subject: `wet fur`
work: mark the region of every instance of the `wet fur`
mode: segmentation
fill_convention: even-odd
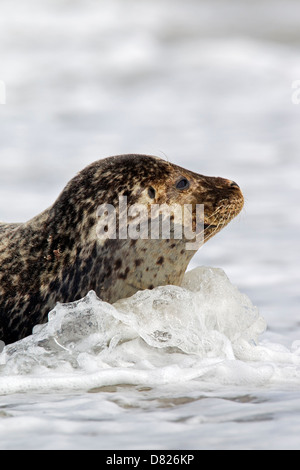
[[[98,161],[87,167],[71,180],[52,207],[25,224],[0,224],[0,337],[7,345],[32,333],[33,326],[47,321],[47,315],[57,302],[70,302],[80,299],[93,289],[104,301],[114,302],[121,298],[130,296],[140,289],[151,289],[158,285],[174,284],[179,285],[193,253],[186,250],[184,240],[115,240],[99,241],[96,233],[97,221],[97,209],[100,204],[107,203],[117,206],[121,195],[128,197],[128,206],[136,203],[205,204],[205,214],[208,224],[212,224],[212,229],[206,231],[205,238],[209,239],[239,213],[243,205],[242,192],[228,180],[202,176],[155,157],[136,155],[123,155]],[[182,175],[192,182],[190,189],[183,191],[176,190],[176,182]],[[156,197],[151,201],[147,192],[150,185],[156,190]]]

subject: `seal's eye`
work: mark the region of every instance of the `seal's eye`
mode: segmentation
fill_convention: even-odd
[[[148,192],[149,197],[152,199],[154,199],[156,195],[156,192],[154,188],[153,187],[149,187]]]
[[[190,185],[189,181],[185,178],[181,178],[176,184],[176,188],[180,190],[188,189]]]

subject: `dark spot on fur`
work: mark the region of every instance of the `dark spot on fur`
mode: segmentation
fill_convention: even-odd
[[[164,261],[164,257],[162,256],[160,257],[159,257],[156,263],[158,265],[162,265]]]
[[[129,272],[131,270],[129,269],[131,268],[127,267],[124,273],[120,273],[118,274],[118,278],[121,279],[126,280]]]
[[[92,217],[89,217],[87,225],[87,228],[90,229],[92,228],[95,222],[95,221],[94,217],[90,216]]]
[[[115,269],[117,270],[121,268],[122,266],[122,261],[123,260],[119,259],[117,261],[116,259],[115,265]]]

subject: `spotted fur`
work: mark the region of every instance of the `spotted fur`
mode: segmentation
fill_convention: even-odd
[[[98,220],[97,209],[100,204],[106,203],[117,206],[121,195],[128,197],[128,206],[138,202],[146,204],[205,204],[205,219],[207,223],[205,239],[209,239],[239,213],[243,205],[243,197],[240,189],[229,180],[202,176],[179,167],[156,157],[137,155],[123,155],[98,161],[90,165],[72,179],[51,207],[25,224],[0,224],[0,337],[7,345],[30,334],[34,325],[46,322],[48,313],[58,301],[63,303],[78,300],[93,290],[104,300],[112,303],[119,299],[133,295],[137,290],[170,284],[179,285],[190,260],[194,253],[185,249],[185,240],[120,239],[100,241],[96,232]],[[190,187],[183,191],[176,190],[176,181],[182,176],[190,180]],[[155,190],[155,199],[152,189],[149,194],[149,186]]]

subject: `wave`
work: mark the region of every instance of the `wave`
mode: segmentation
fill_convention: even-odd
[[[0,394],[32,391],[49,392],[55,390],[89,390],[109,385],[126,384],[138,384],[150,386],[196,381],[200,384],[268,386],[274,384],[300,384],[300,342],[295,341],[290,350],[279,344],[274,344],[260,338],[266,328],[266,323],[248,297],[240,292],[220,268],[199,267],[185,274],[182,286],[166,286],[139,292],[130,298],[121,300],[113,305],[103,302],[92,292],[79,301],[67,304],[58,304],[49,314],[49,323],[35,327],[31,336],[11,345],[6,346],[0,356]]]

